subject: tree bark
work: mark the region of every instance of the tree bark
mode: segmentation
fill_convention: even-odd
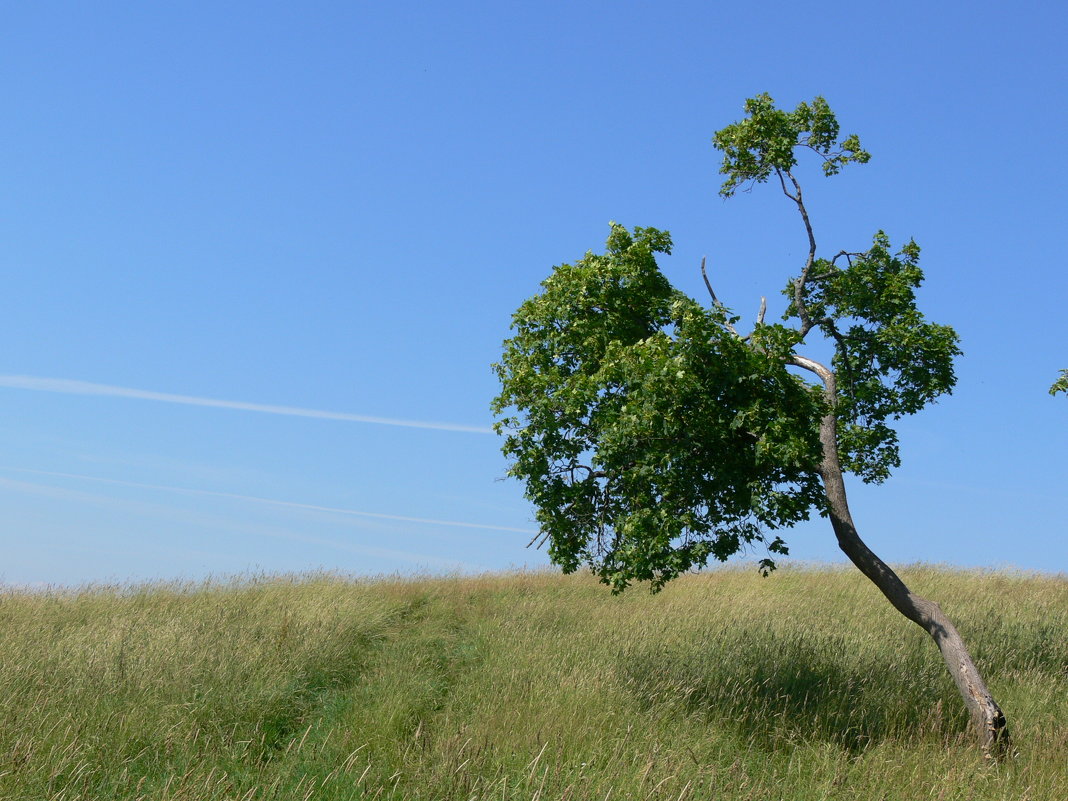
[[[860,571],[871,580],[895,608],[908,619],[923,628],[934,640],[970,714],[973,727],[985,752],[992,757],[1009,749],[1010,739],[1005,716],[987,688],[955,626],[936,603],[912,593],[892,569],[870,550],[859,536],[850,513],[839,456],[837,436],[837,420],[833,409],[836,396],[835,374],[823,365],[810,359],[794,355],[794,364],[817,374],[823,382],[831,410],[821,419],[820,434],[823,456],[820,472],[823,480],[831,522],[840,548]]]

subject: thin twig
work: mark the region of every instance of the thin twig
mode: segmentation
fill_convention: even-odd
[[[529,548],[540,538],[542,540],[535,546],[537,550],[541,548],[541,547],[548,538],[549,534],[547,532],[543,532],[539,531],[528,543],[526,547]]]
[[[706,257],[703,256],[701,263],[701,272],[704,282],[714,304],[720,309],[727,313],[727,308],[719,301],[709,280],[706,269]],[[739,334],[731,322],[725,318],[724,324],[728,330],[736,336]]]
[[[840,250],[831,260],[831,264],[834,265],[839,258],[846,255],[847,261],[851,266],[851,255],[861,255],[851,253],[844,250]]]
[[[801,327],[799,333],[802,339],[814,325],[809,316],[804,297],[804,291],[809,272],[815,261],[816,243],[811,223],[803,199],[802,188],[793,174],[788,170],[775,169],[784,193],[797,205],[804,223],[809,242],[809,250],[804,267],[799,277],[793,281],[794,293],[794,305],[801,322]],[[787,190],[784,175],[789,178],[797,194],[792,194]]]

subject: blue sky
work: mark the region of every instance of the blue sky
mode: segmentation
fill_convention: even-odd
[[[751,320],[763,294],[780,313],[778,291],[805,253],[805,235],[787,201],[769,187],[722,201],[712,132],[739,118],[745,98],[766,90],[787,107],[822,93],[874,158],[828,181],[809,168],[806,191],[822,251],[862,250],[880,227],[898,244],[913,236],[923,248],[923,308],[932,319],[957,327],[964,348],[956,394],[901,425],[904,465],[886,486],[852,488],[860,533],[887,560],[1068,571],[1064,502],[1068,400],[1045,392],[1068,359],[1068,282],[1064,252],[1067,11],[1051,3],[824,3],[816,11],[800,4],[634,3],[35,3],[7,4],[0,12],[0,261],[5,279],[0,304],[0,580],[16,584],[61,584],[324,569],[364,574],[486,570],[545,564],[545,554],[525,548],[532,535],[531,509],[505,471],[487,407],[497,387],[491,370],[513,312],[555,265],[602,247],[609,221],[670,229],[677,248],[661,265],[675,284],[701,298],[699,259],[707,254],[720,298]],[[795,558],[838,560],[829,525],[818,520],[787,535]]]

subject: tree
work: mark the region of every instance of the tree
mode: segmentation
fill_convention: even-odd
[[[1066,369],[1061,371],[1061,375],[1050,388],[1050,394],[1054,395],[1059,392],[1062,392],[1068,395],[1068,369]]]
[[[860,539],[849,510],[843,474],[851,473],[868,483],[881,483],[900,462],[893,421],[918,410],[953,388],[958,339],[952,328],[928,322],[917,308],[915,290],[922,283],[918,247],[912,240],[895,252],[881,230],[867,250],[820,257],[796,169],[798,152],[815,152],[827,176],[870,158],[855,134],[840,140],[838,120],[822,97],[785,112],[764,93],[745,102],[746,117],[716,133],[713,144],[723,152],[724,198],[772,179],[798,211],[809,243],[805,260],[784,291],[790,303],[780,323],[766,323],[764,298],[754,328],[744,336],[735,328],[741,320],[720,302],[701,264],[711,301],[707,307],[673,288],[656,264],[655,253],[671,253],[670,235],[652,228],[627,229],[613,222],[605,253],[555,267],[538,294],[521,304],[496,371],[503,388],[492,404],[511,475],[524,482],[550,556],[568,574],[585,564],[616,593],[637,581],[649,581],[654,592],[681,573],[759,545],[767,550],[759,566],[765,576],[788,547],[776,533],[816,513],[829,518],[840,548],[901,614],[927,631],[936,643],[965,702],[983,746],[991,753],[1009,743],[1005,717],[984,683],[956,628],[937,604],[918,596]],[[834,349],[829,366],[803,354],[802,347],[819,335]]]

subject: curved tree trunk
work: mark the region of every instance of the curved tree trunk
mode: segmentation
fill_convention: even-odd
[[[1006,749],[1010,742],[1005,716],[987,688],[955,626],[936,603],[912,593],[892,569],[867,547],[857,532],[849,510],[838,450],[837,423],[833,410],[821,419],[820,434],[823,456],[820,472],[824,483],[830,518],[840,548],[863,574],[868,577],[901,614],[924,629],[934,640],[969,711],[974,728],[985,751],[992,755]],[[816,361],[794,355],[794,364],[816,373],[823,381],[827,397],[832,406],[836,395],[835,374]]]

